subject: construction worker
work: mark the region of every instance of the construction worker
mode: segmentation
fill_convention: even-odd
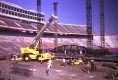
[[[50,74],[50,69],[52,66],[52,60],[50,60],[52,59],[48,60],[46,73],[47,73],[48,77]]]
[[[80,51],[80,55],[84,54],[83,53],[81,49]]]
[[[64,54],[66,57],[66,53],[67,53],[65,49]]]
[[[84,67],[82,69],[83,71],[88,73],[89,75],[91,68],[91,64],[89,60],[88,60]]]
[[[62,61],[63,63],[62,62],[61,66],[65,66],[66,65],[66,61],[64,57]]]
[[[96,71],[96,66],[94,62],[94,60],[91,60],[90,64],[91,62],[91,71]]]

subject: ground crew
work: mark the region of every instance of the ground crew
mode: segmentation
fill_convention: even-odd
[[[52,60],[50,59],[47,64],[47,68],[46,73],[49,77],[50,74],[50,69],[52,66]]]

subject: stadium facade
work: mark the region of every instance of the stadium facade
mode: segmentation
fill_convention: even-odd
[[[4,55],[8,54],[12,54],[15,53],[15,54],[19,53],[20,46],[21,47],[27,47],[33,40],[37,33],[37,31],[41,29],[43,27],[41,26],[45,21],[44,16],[46,16],[42,13],[39,13],[35,11],[25,9],[17,5],[10,3],[2,1],[0,1],[0,50],[0,54]],[[58,31],[57,29],[58,37],[58,46],[67,45],[74,45],[83,46],[87,47],[87,38],[86,25],[82,25],[68,24],[63,24],[59,23],[58,26]],[[42,37],[42,43],[41,48],[45,48],[47,49],[54,48],[54,38],[55,28],[54,30],[55,25],[53,24],[51,24],[44,32],[43,36]],[[118,36],[116,35],[112,35],[110,36],[105,36],[105,40],[106,40],[105,44],[106,48],[111,49],[117,50],[118,48]],[[93,41],[93,47],[96,48],[100,48],[100,36],[96,36],[94,32]]]

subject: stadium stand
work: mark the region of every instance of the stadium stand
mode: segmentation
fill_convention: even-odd
[[[21,47],[25,47],[29,46],[29,45],[33,40],[36,35],[37,29],[40,29],[42,26],[39,25],[43,23],[41,22],[44,21],[44,14],[39,13],[30,11],[16,6],[11,5],[5,2],[0,1],[0,29],[2,32],[0,32],[0,55],[6,55],[14,53],[19,53],[20,46]],[[74,45],[83,46],[87,47],[87,41],[86,37],[82,38],[82,37],[80,39],[80,35],[81,36],[87,36],[86,29],[86,25],[80,25],[70,24],[66,24],[58,23],[58,35],[62,37],[59,37],[58,40],[58,46],[67,45]],[[52,33],[54,34],[55,30],[54,32],[55,25],[53,24],[52,24],[46,29],[44,34],[49,35],[47,36],[43,35],[42,38],[42,43],[41,48],[46,49],[54,48],[54,36],[52,36],[48,36]],[[117,35],[115,36],[106,36],[106,48],[114,48],[118,49],[118,37]],[[100,36],[94,36],[93,41],[94,48],[100,48]],[[33,18],[32,16],[32,18],[25,15],[33,16],[31,15],[36,16]],[[19,11],[19,14],[17,14],[16,10]],[[41,19],[38,21],[39,16]],[[39,15],[37,18],[36,15]],[[33,31],[31,34],[30,31]],[[2,33],[3,31],[5,33]],[[14,10],[11,10],[12,9]],[[21,15],[23,16],[20,16]],[[74,37],[75,36],[77,37]]]
[[[5,18],[1,17],[1,20],[5,22],[8,26],[13,27],[19,27],[13,22],[15,21],[8,18]]]
[[[7,25],[4,21],[0,20],[0,25]]]

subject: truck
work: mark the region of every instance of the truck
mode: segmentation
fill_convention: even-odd
[[[52,15],[49,19],[47,23],[44,23],[43,27],[39,30],[31,45],[27,47],[23,48],[20,48],[21,55],[23,60],[27,61],[31,60],[35,60],[34,59],[42,62],[43,61],[47,60],[52,59],[54,58],[54,54],[48,52],[44,52],[40,51],[41,37],[44,32],[46,29],[47,27],[48,29],[48,27],[54,20],[55,19],[58,17],[54,15]],[[39,46],[39,50],[38,48]]]

